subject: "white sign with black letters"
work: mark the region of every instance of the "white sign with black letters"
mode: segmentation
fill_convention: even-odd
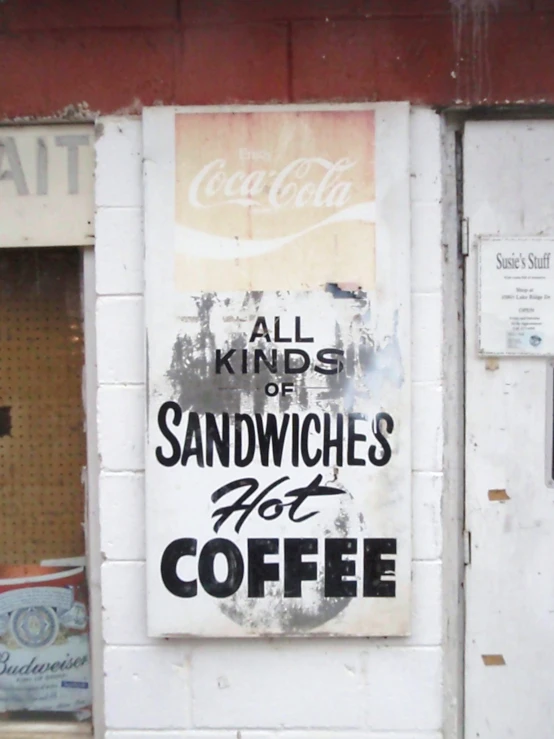
[[[554,239],[521,237],[515,238],[481,237],[479,244],[479,350],[482,355],[543,356],[554,355]]]
[[[146,276],[146,311],[148,350],[148,437],[146,462],[148,627],[151,636],[403,635],[409,633],[411,572],[410,485],[410,346],[408,106],[403,104],[353,106],[257,107],[225,109],[146,109],[144,117]]]
[[[47,247],[92,245],[94,241],[94,127],[89,124],[54,124],[35,126],[13,126],[0,128],[0,247]]]

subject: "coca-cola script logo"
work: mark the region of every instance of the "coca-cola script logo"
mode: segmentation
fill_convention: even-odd
[[[340,264],[337,279],[355,279],[361,268],[373,278],[373,225],[375,221],[375,203],[373,110],[347,112],[337,111],[177,114],[175,123],[176,151],[175,173],[176,265],[177,280],[187,289],[193,286],[236,289],[255,285],[259,290],[274,287],[309,287],[335,275],[334,266]],[[223,262],[220,274],[214,262]],[[284,281],[283,265],[289,273]]]
[[[204,166],[193,179],[189,188],[189,202],[195,208],[206,208],[226,204],[233,204],[243,207],[252,207],[266,212],[286,208],[344,208],[351,198],[353,182],[342,177],[357,164],[351,159],[344,157],[334,162],[320,157],[302,157],[294,160],[279,169],[257,169],[250,171],[243,169],[230,170],[226,159],[215,159]]]

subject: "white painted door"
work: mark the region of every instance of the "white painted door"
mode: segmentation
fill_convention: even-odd
[[[471,535],[471,562],[467,567],[465,739],[551,739],[554,735],[554,489],[547,484],[551,442],[546,427],[552,428],[552,397],[549,391],[548,358],[483,357],[478,356],[478,249],[476,242],[482,234],[509,237],[554,237],[554,121],[475,121],[466,125],[464,140],[464,210],[469,222],[470,253],[466,261],[466,527]],[[541,254],[552,250],[547,241],[535,242]],[[515,255],[523,242],[513,241]]]

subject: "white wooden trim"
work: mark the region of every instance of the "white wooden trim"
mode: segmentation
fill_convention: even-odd
[[[96,349],[95,326],[96,295],[94,250],[89,247],[82,250],[82,289],[85,356],[83,375],[83,405],[85,413],[87,456],[87,466],[84,471],[85,501],[85,537],[87,553],[86,557],[89,593],[91,630],[90,635],[91,659],[92,664],[93,726],[88,722],[64,722],[8,721],[0,720],[0,735],[5,739],[27,739],[31,735],[40,734],[41,739],[53,739],[61,734],[65,737],[80,737],[94,733],[98,737],[104,736],[103,647],[100,574],[101,566],[98,482],[99,472],[97,446],[96,402]]]
[[[27,739],[34,735],[40,734],[41,739],[56,739],[61,735],[66,739],[70,739],[76,737],[91,736],[92,732],[91,723],[63,722],[6,721],[1,723],[0,731],[4,739]]]
[[[0,244],[1,248],[40,247],[74,247],[94,244],[94,238],[94,126],[89,123],[70,123],[66,122],[43,124],[23,125],[16,123],[0,128],[0,136],[4,145],[8,147],[8,162],[13,156],[12,180],[0,183]]]
[[[90,614],[90,635],[92,678],[92,713],[94,732],[97,737],[104,737],[104,718],[103,651],[101,585],[100,511],[98,486],[99,474],[99,465],[97,445],[96,401],[97,397],[96,347],[96,296],[95,255],[92,248],[84,248],[83,253],[83,289],[85,358],[83,390],[84,394],[83,401],[85,410],[87,445],[86,494],[86,537]]]
[[[444,399],[443,403],[444,433],[442,511],[443,544],[442,559],[443,578],[442,582],[443,680],[443,735],[449,739],[463,739],[464,680],[464,627],[465,599],[463,586],[464,574],[464,550],[463,533],[464,511],[464,370],[463,265],[458,243],[458,222],[457,179],[462,173],[457,171],[455,125],[444,121],[442,139],[443,270],[442,282]]]

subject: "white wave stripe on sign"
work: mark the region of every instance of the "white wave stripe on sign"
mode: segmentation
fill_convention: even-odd
[[[282,237],[271,239],[255,239],[249,240],[217,236],[183,226],[176,226],[177,235],[175,249],[177,253],[200,259],[228,260],[258,256],[276,251],[291,242],[311,232],[329,224],[350,221],[359,221],[367,223],[375,223],[375,201],[368,201],[350,207],[332,215],[325,219],[298,232]]]

